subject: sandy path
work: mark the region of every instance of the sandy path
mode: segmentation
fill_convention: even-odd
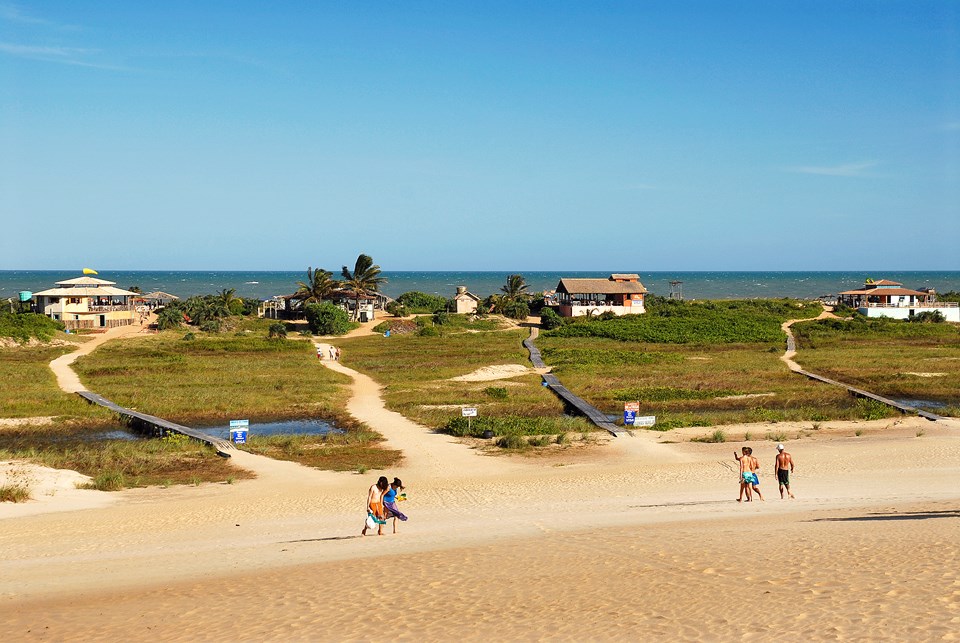
[[[64,392],[75,393],[86,390],[76,373],[72,370],[71,365],[80,357],[88,354],[107,341],[120,338],[146,334],[149,326],[155,319],[155,315],[151,315],[143,325],[137,324],[115,327],[95,336],[91,340],[79,345],[76,351],[61,356],[51,361],[50,367],[56,376],[58,385]]]

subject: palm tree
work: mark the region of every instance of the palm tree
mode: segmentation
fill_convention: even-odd
[[[231,306],[238,299],[235,295],[236,290],[223,288],[216,297],[215,306],[219,309],[223,316],[230,316],[232,313]]]
[[[359,303],[362,296],[377,292],[381,284],[388,280],[380,276],[381,270],[378,265],[374,265],[371,257],[361,253],[357,259],[352,273],[346,265],[342,267],[343,284],[354,292],[355,298],[354,319],[356,320],[359,314]]]
[[[319,303],[326,298],[340,285],[336,280],[331,279],[332,273],[321,268],[314,270],[310,267],[308,267],[306,282],[297,282],[298,289],[294,296],[305,304],[310,303]]]
[[[508,275],[505,285],[500,288],[504,294],[504,298],[511,302],[525,301],[531,298],[531,294],[526,291],[528,287],[522,275],[516,274]]]

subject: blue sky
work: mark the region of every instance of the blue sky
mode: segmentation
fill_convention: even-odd
[[[753,270],[960,269],[960,5],[958,1],[648,2],[281,2],[22,2],[0,2],[0,269],[99,267],[113,269],[288,269],[349,264],[364,251],[386,270],[597,270],[631,265],[637,270]]]

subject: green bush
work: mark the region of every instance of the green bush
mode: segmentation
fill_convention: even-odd
[[[329,302],[324,302],[319,304],[313,303],[305,306],[305,315],[311,332],[318,335],[342,335],[350,330],[350,321],[346,311]]]
[[[530,310],[529,306],[526,302],[518,300],[519,301],[510,301],[505,303],[502,308],[504,316],[517,320],[525,320],[530,314]]]
[[[504,387],[488,387],[484,389],[484,393],[490,397],[496,399],[507,399],[508,395],[508,390]]]
[[[544,307],[541,311],[541,326],[546,330],[551,330],[563,325],[564,322],[562,317],[552,308],[548,307]]]
[[[740,394],[739,392],[731,390],[688,389],[673,387],[635,387],[612,390],[613,400],[637,400],[645,402],[651,402],[675,400],[701,400]]]
[[[448,305],[448,300],[442,296],[429,294],[417,291],[410,291],[400,295],[396,300],[411,313],[433,313],[439,310],[445,310]]]
[[[497,446],[506,449],[522,450],[527,448],[531,445],[524,437],[514,434],[510,434],[502,437],[496,442]]]
[[[272,338],[283,339],[287,338],[287,330],[286,325],[281,322],[277,322],[270,325],[268,331],[268,337]]]
[[[53,320],[45,315],[33,313],[14,313],[7,311],[0,311],[0,337],[9,337],[23,343],[34,337],[42,341],[50,341],[56,332],[64,329],[64,325],[60,322]]]
[[[385,308],[386,312],[396,317],[403,317],[407,315],[407,311],[405,306],[401,302],[397,301],[392,301],[387,304]]]

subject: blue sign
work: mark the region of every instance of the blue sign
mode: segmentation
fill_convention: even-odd
[[[236,444],[242,444],[246,443],[247,435],[248,434],[249,420],[243,419],[245,420],[230,420],[230,440]]]
[[[637,412],[633,410],[624,410],[624,425],[633,425],[637,416]]]

